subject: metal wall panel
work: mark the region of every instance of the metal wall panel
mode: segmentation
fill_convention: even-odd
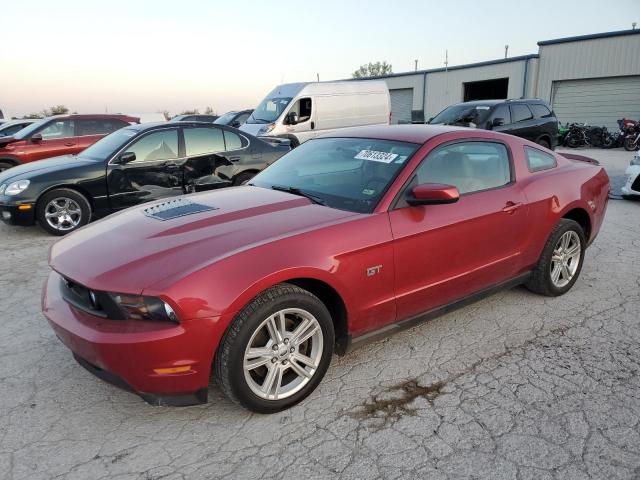
[[[518,61],[438,72],[428,73],[427,78],[427,97],[425,116],[427,118],[434,116],[448,106],[463,101],[463,83],[468,82],[508,77],[509,81],[508,88],[508,98],[521,98],[523,93],[526,60]]]
[[[411,112],[413,103],[414,91],[412,88],[406,88],[404,89],[394,89],[390,90],[391,107],[392,115],[392,124],[403,123],[411,123]]]
[[[617,120],[624,117],[636,119],[640,117],[640,74],[639,76],[607,77],[592,79],[571,80],[559,81],[553,83],[552,103],[557,117],[560,122],[583,122],[591,125],[600,126],[604,125],[611,129],[618,129]]]
[[[537,96],[551,102],[553,82],[564,80],[589,79],[599,77],[626,76],[640,75],[640,34],[578,41],[545,45],[540,45],[540,51]]]

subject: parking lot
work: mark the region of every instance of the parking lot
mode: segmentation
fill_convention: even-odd
[[[334,478],[524,479],[640,478],[640,243],[640,202],[611,200],[601,234],[588,251],[580,279],[567,295],[557,298],[540,297],[520,288],[500,293],[482,301],[335,359],[317,391],[299,405],[277,415],[255,415],[233,404],[212,384],[207,405],[183,408],[151,407],[135,396],[104,383],[80,367],[54,335],[40,312],[40,290],[48,271],[46,252],[55,239],[37,228],[0,228],[3,244],[0,309],[3,325],[0,342],[0,479],[65,479]],[[615,194],[631,154],[620,150],[591,150],[585,153],[600,160],[610,172]]]

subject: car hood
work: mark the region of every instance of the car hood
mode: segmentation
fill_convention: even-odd
[[[69,169],[92,161],[77,156],[69,155],[65,155],[43,160],[41,160],[13,167],[0,174],[0,185],[8,182],[26,179],[30,179],[36,176],[43,175],[54,171],[58,172],[65,169]]]
[[[81,229],[53,245],[50,254],[50,264],[53,269],[73,280],[95,290],[128,293],[138,293],[160,281],[172,283],[191,273],[223,259],[289,236],[339,223],[360,214],[330,208],[315,204],[306,198],[282,192],[251,186],[245,186],[192,194],[180,198],[189,202],[210,207],[215,209],[163,221],[147,216],[148,208],[167,203],[155,202],[131,208]]]
[[[263,124],[245,123],[239,127],[240,130],[254,136],[258,136],[258,134],[267,124],[261,123]]]

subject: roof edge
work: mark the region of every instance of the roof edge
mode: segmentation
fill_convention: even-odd
[[[565,43],[588,40],[594,39],[607,38],[621,36],[631,35],[636,34],[640,34],[640,29],[630,29],[626,30],[614,31],[600,33],[583,35],[540,41],[536,44],[539,46],[542,46],[554,44]]]
[[[535,58],[539,58],[539,54],[529,54],[526,55],[479,62],[467,64],[457,65],[449,67],[444,67],[406,72],[394,73],[386,75],[344,79],[347,80],[368,80],[389,78],[414,75],[419,74],[434,73],[469,68],[479,67],[497,64],[516,62],[523,61]]]

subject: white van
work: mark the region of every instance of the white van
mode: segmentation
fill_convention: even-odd
[[[298,83],[286,84],[278,86],[268,94],[240,129],[255,136],[269,136],[289,138],[293,147],[320,134],[341,128],[370,125],[385,125],[390,123],[390,97],[386,82],[379,80],[353,81]]]

